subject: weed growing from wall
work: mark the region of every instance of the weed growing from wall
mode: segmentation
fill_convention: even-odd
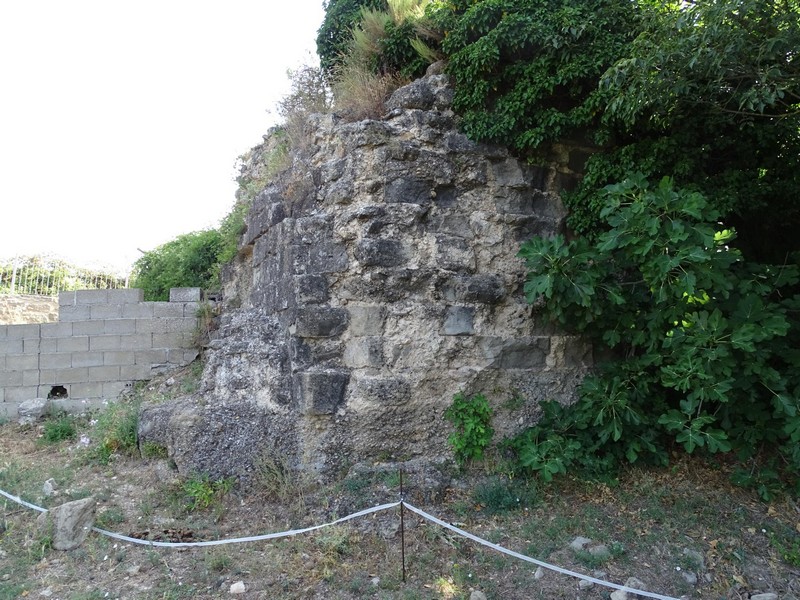
[[[479,394],[467,400],[461,392],[454,396],[452,405],[445,411],[444,417],[455,426],[455,431],[449,436],[448,441],[453,449],[457,462],[462,465],[482,458],[485,450],[491,442],[494,431],[491,425],[492,415],[492,410],[485,396]]]

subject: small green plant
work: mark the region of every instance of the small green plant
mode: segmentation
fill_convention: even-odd
[[[473,493],[473,502],[489,514],[498,514],[533,504],[536,497],[536,489],[534,483],[495,477],[478,485]]]
[[[147,459],[164,459],[168,457],[168,449],[165,447],[150,441],[143,442],[140,447],[141,457]]]
[[[200,509],[206,509],[216,503],[225,495],[230,492],[233,487],[234,480],[231,478],[227,478],[216,480],[211,480],[209,476],[205,474],[195,475],[184,482],[181,489],[183,494],[186,499],[186,508],[191,512]]]
[[[108,464],[116,455],[135,456],[139,451],[137,445],[137,434],[140,399],[134,397],[133,399],[110,403],[105,410],[98,414],[94,434],[89,436],[98,439],[98,444],[90,449],[88,457],[102,464]]]
[[[47,443],[54,444],[68,440],[74,440],[77,435],[77,429],[74,417],[65,413],[61,413],[53,418],[45,421],[42,440]]]
[[[792,532],[787,535],[781,536],[775,533],[771,533],[769,537],[770,542],[779,554],[782,560],[795,567],[800,567],[800,537]]]
[[[455,431],[449,436],[448,441],[453,448],[456,460],[459,464],[463,465],[474,460],[480,460],[491,441],[494,431],[491,425],[492,415],[492,410],[485,396],[479,394],[467,400],[461,392],[454,396],[452,405],[445,411],[444,417],[455,426]]]

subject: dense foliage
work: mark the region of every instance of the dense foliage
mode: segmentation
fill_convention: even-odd
[[[328,77],[332,77],[337,68],[341,63],[343,55],[346,53],[352,37],[352,29],[359,22],[362,8],[386,9],[386,0],[328,0],[325,4],[325,14],[323,22],[318,31],[316,43],[321,68]]]
[[[745,462],[758,459],[760,467],[742,473],[767,496],[783,474],[796,481],[800,468],[800,335],[797,264],[800,217],[800,4],[795,0],[698,0],[694,2],[614,2],[610,0],[457,0],[439,7],[436,19],[447,35],[442,45],[456,86],[455,104],[466,132],[476,140],[505,144],[532,161],[546,160],[550,141],[573,142],[596,147],[577,189],[566,195],[575,239],[534,239],[522,247],[531,274],[526,289],[529,299],[562,326],[591,337],[608,356],[595,376],[586,380],[578,405],[566,409],[546,403],[541,423],[509,443],[520,468],[550,477],[571,467],[604,474],[623,461],[665,462],[671,447],[730,454]]]
[[[222,237],[219,231],[213,229],[181,235],[145,254],[137,260],[134,266],[133,286],[143,289],[145,300],[164,301],[169,300],[169,289],[175,287],[199,287],[205,289],[213,289],[218,287],[218,273],[219,257],[222,246]]]

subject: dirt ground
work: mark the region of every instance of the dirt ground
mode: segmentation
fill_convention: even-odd
[[[478,536],[534,558],[618,584],[636,576],[651,592],[674,598],[758,598],[800,598],[800,510],[792,497],[764,504],[751,492],[730,486],[725,467],[680,459],[668,470],[627,472],[615,486],[566,480],[547,486],[509,480],[484,467],[465,473],[446,465],[405,475],[406,501]],[[607,599],[614,590],[584,583],[485,548],[405,511],[402,533],[398,507],[311,533],[274,540],[196,548],[161,548],[118,541],[93,532],[76,551],[58,552],[36,524],[36,512],[0,498],[0,598],[101,599],[245,598],[406,599],[503,599]],[[364,508],[399,500],[399,471],[394,465],[369,465],[343,475],[341,480],[324,486],[274,465],[265,465],[258,484],[248,490],[206,480],[181,478],[162,454],[147,451],[148,458],[112,455],[107,463],[96,460],[96,423],[78,419],[75,438],[46,443],[44,424],[23,427],[11,422],[0,425],[0,489],[47,508],[90,495],[97,500],[96,526],[149,540],[200,541],[257,535],[324,523]],[[579,549],[570,547],[578,535],[592,540]],[[55,492],[48,496],[43,489],[48,479]]]

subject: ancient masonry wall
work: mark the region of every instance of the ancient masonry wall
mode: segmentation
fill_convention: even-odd
[[[143,302],[143,290],[135,289],[70,291],[59,294],[59,321],[52,323],[13,325],[0,325],[0,417],[15,417],[20,403],[30,399],[51,397],[56,408],[75,411],[113,399],[136,381],[147,380],[167,368],[188,364],[196,358],[198,352],[193,346],[200,292],[199,288],[173,288],[168,302]]]

